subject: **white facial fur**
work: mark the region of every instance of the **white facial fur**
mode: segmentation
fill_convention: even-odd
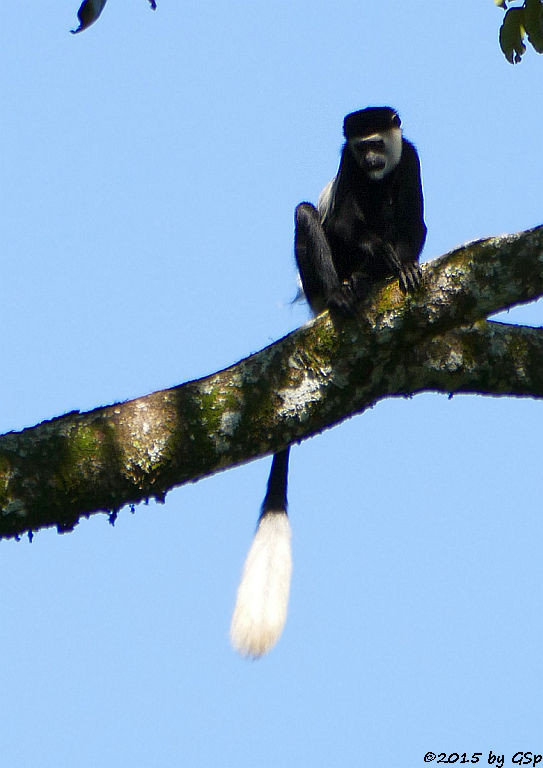
[[[367,171],[369,178],[373,180],[381,180],[392,171],[399,163],[402,151],[402,133],[400,127],[393,127],[388,129],[371,134],[362,138],[357,138],[356,142],[352,142],[351,146],[355,155],[360,153],[360,147],[363,142],[370,142],[382,140],[384,144],[384,151],[382,155],[384,160],[383,167]]]

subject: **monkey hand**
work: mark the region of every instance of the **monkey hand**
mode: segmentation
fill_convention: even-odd
[[[399,273],[399,281],[402,292],[407,293],[418,288],[421,282],[422,276],[420,265],[416,262],[410,262],[401,266]]]
[[[401,259],[396,250],[388,243],[384,250],[384,257],[387,264],[393,274],[398,274],[401,291],[407,293],[415,289],[420,285],[422,274],[418,262],[414,261],[405,261]]]

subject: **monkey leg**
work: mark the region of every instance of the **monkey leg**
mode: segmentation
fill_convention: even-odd
[[[349,284],[341,284],[334,265],[331,249],[320,221],[319,213],[312,204],[304,202],[297,205],[295,213],[295,250],[296,260],[304,292],[313,313],[317,314],[327,307],[342,314],[353,315],[356,305],[356,298]]]

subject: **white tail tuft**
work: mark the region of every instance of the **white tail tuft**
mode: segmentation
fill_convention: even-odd
[[[230,637],[233,647],[244,656],[258,658],[270,650],[278,640],[285,624],[289,595],[292,564],[290,540],[291,536],[289,520],[286,511],[266,511],[260,519],[254,538],[245,562],[230,629]]]

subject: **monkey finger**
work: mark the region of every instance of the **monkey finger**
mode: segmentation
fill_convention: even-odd
[[[416,288],[416,280],[414,276],[413,271],[410,264],[405,267],[405,278],[408,288],[408,290],[412,290]]]
[[[399,271],[399,278],[400,288],[403,293],[408,293],[413,287],[412,282],[412,278],[410,270],[408,265],[403,265]]]
[[[422,276],[422,272],[420,267],[418,263],[412,263],[410,266],[410,271],[411,281],[413,289],[418,288],[421,282]]]
[[[385,250],[384,256],[388,266],[394,271],[397,271],[401,274],[403,270],[403,266],[400,261],[396,253],[392,247],[388,246]]]

